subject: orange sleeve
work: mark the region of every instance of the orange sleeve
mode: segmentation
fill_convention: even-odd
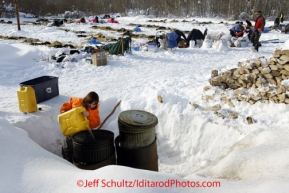
[[[94,109],[96,110],[88,110],[89,114],[90,115],[86,118],[88,119],[90,124],[90,128],[93,129],[99,126],[100,124],[100,120],[99,113],[98,109]]]
[[[60,112],[64,111],[64,112],[68,111],[72,109],[72,106],[70,102],[67,102],[63,104],[60,108]]]
[[[63,111],[65,112],[70,110],[75,107],[81,106],[82,100],[81,98],[77,98],[73,97],[74,98],[70,98],[70,101],[63,104],[60,108],[60,112]]]

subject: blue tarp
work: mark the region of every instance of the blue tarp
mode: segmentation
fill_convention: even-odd
[[[88,43],[91,44],[101,44],[101,42],[93,38],[94,39],[89,40]]]
[[[133,30],[136,32],[140,32],[142,30],[138,27],[135,27]]]
[[[266,27],[265,26],[263,34],[264,33],[268,33],[269,31],[270,30]],[[254,32],[254,28],[252,28],[252,32]]]

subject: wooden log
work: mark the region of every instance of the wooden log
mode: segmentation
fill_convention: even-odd
[[[260,67],[257,69],[259,70],[261,74],[266,74],[267,72],[262,69],[264,68]]]
[[[238,69],[233,72],[233,76],[238,77],[240,77],[240,70]]]
[[[267,96],[267,93],[265,92],[260,92],[261,97],[263,97]]]
[[[222,75],[226,77],[226,81],[232,78],[232,74],[234,74],[230,71],[227,71]]]
[[[274,85],[277,86],[277,82],[273,79],[268,78],[267,80],[268,82],[269,83]]]
[[[246,66],[242,63],[244,62],[238,62],[238,67],[243,67]]]
[[[211,74],[211,78],[217,77],[218,75],[218,71],[216,70],[212,70]]]
[[[269,62],[267,63],[273,62],[271,63],[276,63],[278,58],[276,58],[272,56],[272,57],[269,58]]]
[[[203,89],[204,93],[205,92],[211,89],[211,86],[205,86]]]
[[[213,100],[214,99],[214,95],[206,95],[205,97],[206,101]]]
[[[285,93],[281,93],[283,94],[279,94],[277,95],[278,99],[279,102],[282,103],[285,101]]]
[[[259,74],[261,72],[259,70],[255,68],[255,69],[252,70],[252,73]]]
[[[257,87],[262,87],[263,83],[262,85],[262,82],[258,79],[255,84]]]
[[[213,78],[214,79],[210,79],[209,82],[212,86],[219,86],[220,84],[221,83],[217,81]]]
[[[282,78],[280,81],[279,77],[275,77],[275,78],[277,85],[277,86],[281,86],[282,84]],[[277,80],[277,78],[278,78],[278,79]]]
[[[288,61],[286,60],[281,60],[277,62],[280,63],[278,64],[284,65],[288,63]]]
[[[278,93],[276,94],[286,93],[286,88],[283,86],[279,86],[281,87],[278,87],[276,91]]]
[[[253,84],[254,83],[248,82],[247,85],[247,89],[251,88]]]
[[[237,99],[240,101],[245,101],[246,99],[243,95],[239,95],[238,97],[237,95]]]
[[[285,70],[281,70],[280,72],[282,75],[289,76],[289,71]],[[287,79],[287,78],[286,77],[286,79]]]
[[[282,80],[287,80],[287,75],[286,77],[283,73],[282,76],[281,74]]]
[[[289,50],[288,49],[286,50],[282,50],[280,51],[280,55],[285,55],[289,56]]]
[[[267,92],[271,91],[270,90],[270,87],[266,86],[265,88],[264,86],[264,91]]]
[[[289,62],[289,56],[285,55],[282,55],[280,58],[280,60],[284,61]]]
[[[237,97],[239,95],[243,95],[245,93],[241,90],[237,89],[238,90],[234,90],[234,93]]]
[[[258,77],[256,74],[252,74],[252,72],[249,77],[249,81],[253,83],[255,83]]]
[[[255,95],[251,94],[251,96],[250,96],[252,100],[256,101],[260,100],[260,97],[259,97]]]
[[[283,64],[284,69],[288,71],[289,71],[289,64],[285,64],[284,66]]]
[[[271,55],[275,58],[279,58],[280,56],[280,55],[279,51],[276,51]]]
[[[282,74],[277,70],[272,70],[271,73],[271,75],[275,77],[278,77]]]
[[[256,67],[260,67],[262,63],[260,60],[261,59],[255,59],[253,63],[253,65],[254,63]]]
[[[278,69],[277,65],[272,64],[274,65],[270,64],[269,67],[271,71],[278,70]]]
[[[234,84],[235,80],[232,78],[228,78],[230,79],[227,79],[226,83],[229,84]]]
[[[277,63],[276,66],[279,67],[277,68],[282,70],[284,68],[282,64]]]
[[[228,87],[234,90],[240,88],[240,86],[239,86],[234,83],[233,84],[227,83]]]
[[[238,118],[238,113],[237,112],[233,112],[229,114],[229,116],[231,119],[235,119]]]
[[[239,77],[241,80],[248,81],[249,80],[248,76],[244,74],[243,74]]]
[[[243,75],[244,74],[249,74],[251,72],[246,68],[241,68],[239,74]]]
[[[223,89],[224,89],[224,90],[228,88],[228,85],[226,83],[222,82],[222,84],[221,82],[219,86]]]
[[[267,79],[272,79],[274,77],[271,75],[272,74],[266,73],[262,75]]]

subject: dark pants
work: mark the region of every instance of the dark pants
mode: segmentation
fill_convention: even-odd
[[[73,150],[72,137],[71,136],[67,136],[63,138],[62,147],[62,154],[63,158],[67,160],[72,163],[73,162],[72,160],[73,154]]]
[[[258,31],[254,31],[252,34],[250,39],[253,44],[254,48],[258,51],[259,46],[260,48],[259,38],[260,40],[261,33]]]
[[[234,31],[230,29],[230,35],[234,37],[236,36]]]

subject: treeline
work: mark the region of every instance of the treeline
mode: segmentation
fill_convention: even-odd
[[[159,17],[168,17],[172,15],[180,17],[190,16],[201,17],[213,17],[218,16],[230,19],[237,19],[241,12],[245,12],[250,15],[257,10],[262,10],[262,11],[266,17],[277,16],[281,11],[285,16],[289,14],[289,0],[244,0],[240,1],[232,0],[17,0],[18,2],[20,12],[29,13],[39,16],[44,16],[48,14],[55,15],[63,13],[66,11],[74,11],[83,13],[87,16],[108,13],[120,13],[123,15],[127,15],[132,10],[138,14],[141,12],[145,14],[153,14]],[[4,7],[10,4],[14,5],[14,0],[2,0],[0,3],[0,15],[5,11]]]

